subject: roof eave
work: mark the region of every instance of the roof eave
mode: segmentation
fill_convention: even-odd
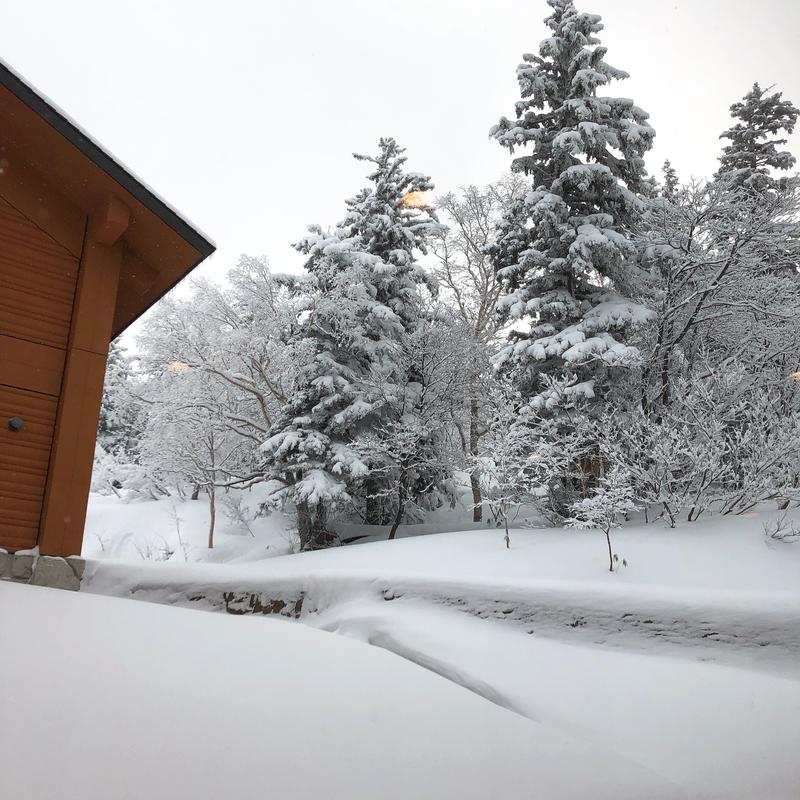
[[[215,252],[216,248],[212,241],[180,215],[151,189],[105,150],[53,103],[32,87],[0,59],[0,83],[93,163],[102,170],[148,210],[160,219],[202,256],[198,263]]]

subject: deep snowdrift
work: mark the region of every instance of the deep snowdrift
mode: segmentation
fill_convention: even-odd
[[[793,800],[800,795],[800,682],[747,669],[739,669],[694,659],[657,656],[595,646],[582,646],[528,634],[514,626],[502,626],[417,601],[369,602],[362,599],[335,607],[307,621],[326,630],[353,637],[392,652],[521,715],[601,747],[609,747],[682,785],[686,798],[699,796],[724,800]]]
[[[554,727],[525,719],[384,651],[282,621],[222,616],[21,585],[0,584],[0,610],[4,647],[0,665],[0,683],[5,687],[0,725],[0,797],[18,800],[106,800],[125,797],[140,800],[247,798],[414,798],[480,800],[495,796],[525,800],[532,798],[685,798],[685,792],[615,754],[610,746],[586,743]]]
[[[609,575],[602,534],[569,530],[513,530],[511,550],[506,550],[497,530],[473,530],[361,544],[319,552],[269,558],[252,554],[230,564],[186,563],[176,557],[167,562],[97,560],[86,568],[86,591],[233,613],[279,614],[374,646],[520,717],[602,750],[606,747],[682,786],[678,796],[746,800],[793,800],[800,795],[800,575],[800,545],[766,539],[761,523],[776,516],[769,511],[744,517],[714,518],[673,530],[657,525],[630,525],[614,534],[615,548],[631,566]],[[602,779],[627,792],[625,773],[612,766]],[[595,786],[586,795],[599,796]]]

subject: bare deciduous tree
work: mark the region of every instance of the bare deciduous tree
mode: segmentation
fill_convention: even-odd
[[[478,453],[479,440],[486,430],[483,407],[491,372],[491,357],[497,349],[501,322],[494,310],[502,290],[486,248],[494,242],[498,220],[509,203],[527,190],[527,185],[520,175],[510,175],[502,180],[484,187],[468,186],[438,199],[437,206],[449,228],[431,240],[430,249],[436,260],[435,273],[440,285],[443,298],[451,304],[470,336],[467,381],[469,389],[466,401],[466,425],[458,425],[465,457],[474,460]],[[482,498],[479,471],[474,468],[470,472],[473,501],[473,521],[482,520]]]

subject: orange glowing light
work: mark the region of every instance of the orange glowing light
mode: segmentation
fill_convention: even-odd
[[[433,192],[429,190],[423,191],[412,191],[407,193],[402,200],[403,205],[408,208],[423,209],[431,207],[433,203]]]
[[[172,372],[177,373],[181,373],[186,371],[190,369],[190,365],[185,362],[181,361],[172,361],[167,364],[167,369]]]

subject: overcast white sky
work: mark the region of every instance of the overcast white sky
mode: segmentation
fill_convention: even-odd
[[[0,23],[0,54],[150,185],[215,240],[220,250],[201,271],[219,277],[244,253],[268,255],[275,271],[297,270],[303,259],[289,247],[310,222],[334,223],[342,216],[343,200],[362,186],[366,166],[351,159],[352,151],[373,152],[380,135],[392,135],[407,148],[409,169],[431,173],[440,191],[493,180],[509,167],[509,154],[487,138],[488,129],[502,115],[512,116],[517,90],[514,71],[523,51],[534,51],[547,32],[541,21],[549,12],[544,0],[299,0],[248,2],[244,0],[139,0],[135,3],[28,0],[4,5]],[[712,173],[720,146],[718,135],[728,124],[728,107],[756,81],[775,84],[800,105],[800,3],[795,0],[580,0],[578,8],[603,15],[608,61],[633,76],[610,91],[633,99],[649,112],[658,135],[648,163],[652,172],[669,156],[683,177]],[[792,137],[791,148],[800,156],[800,131]]]

